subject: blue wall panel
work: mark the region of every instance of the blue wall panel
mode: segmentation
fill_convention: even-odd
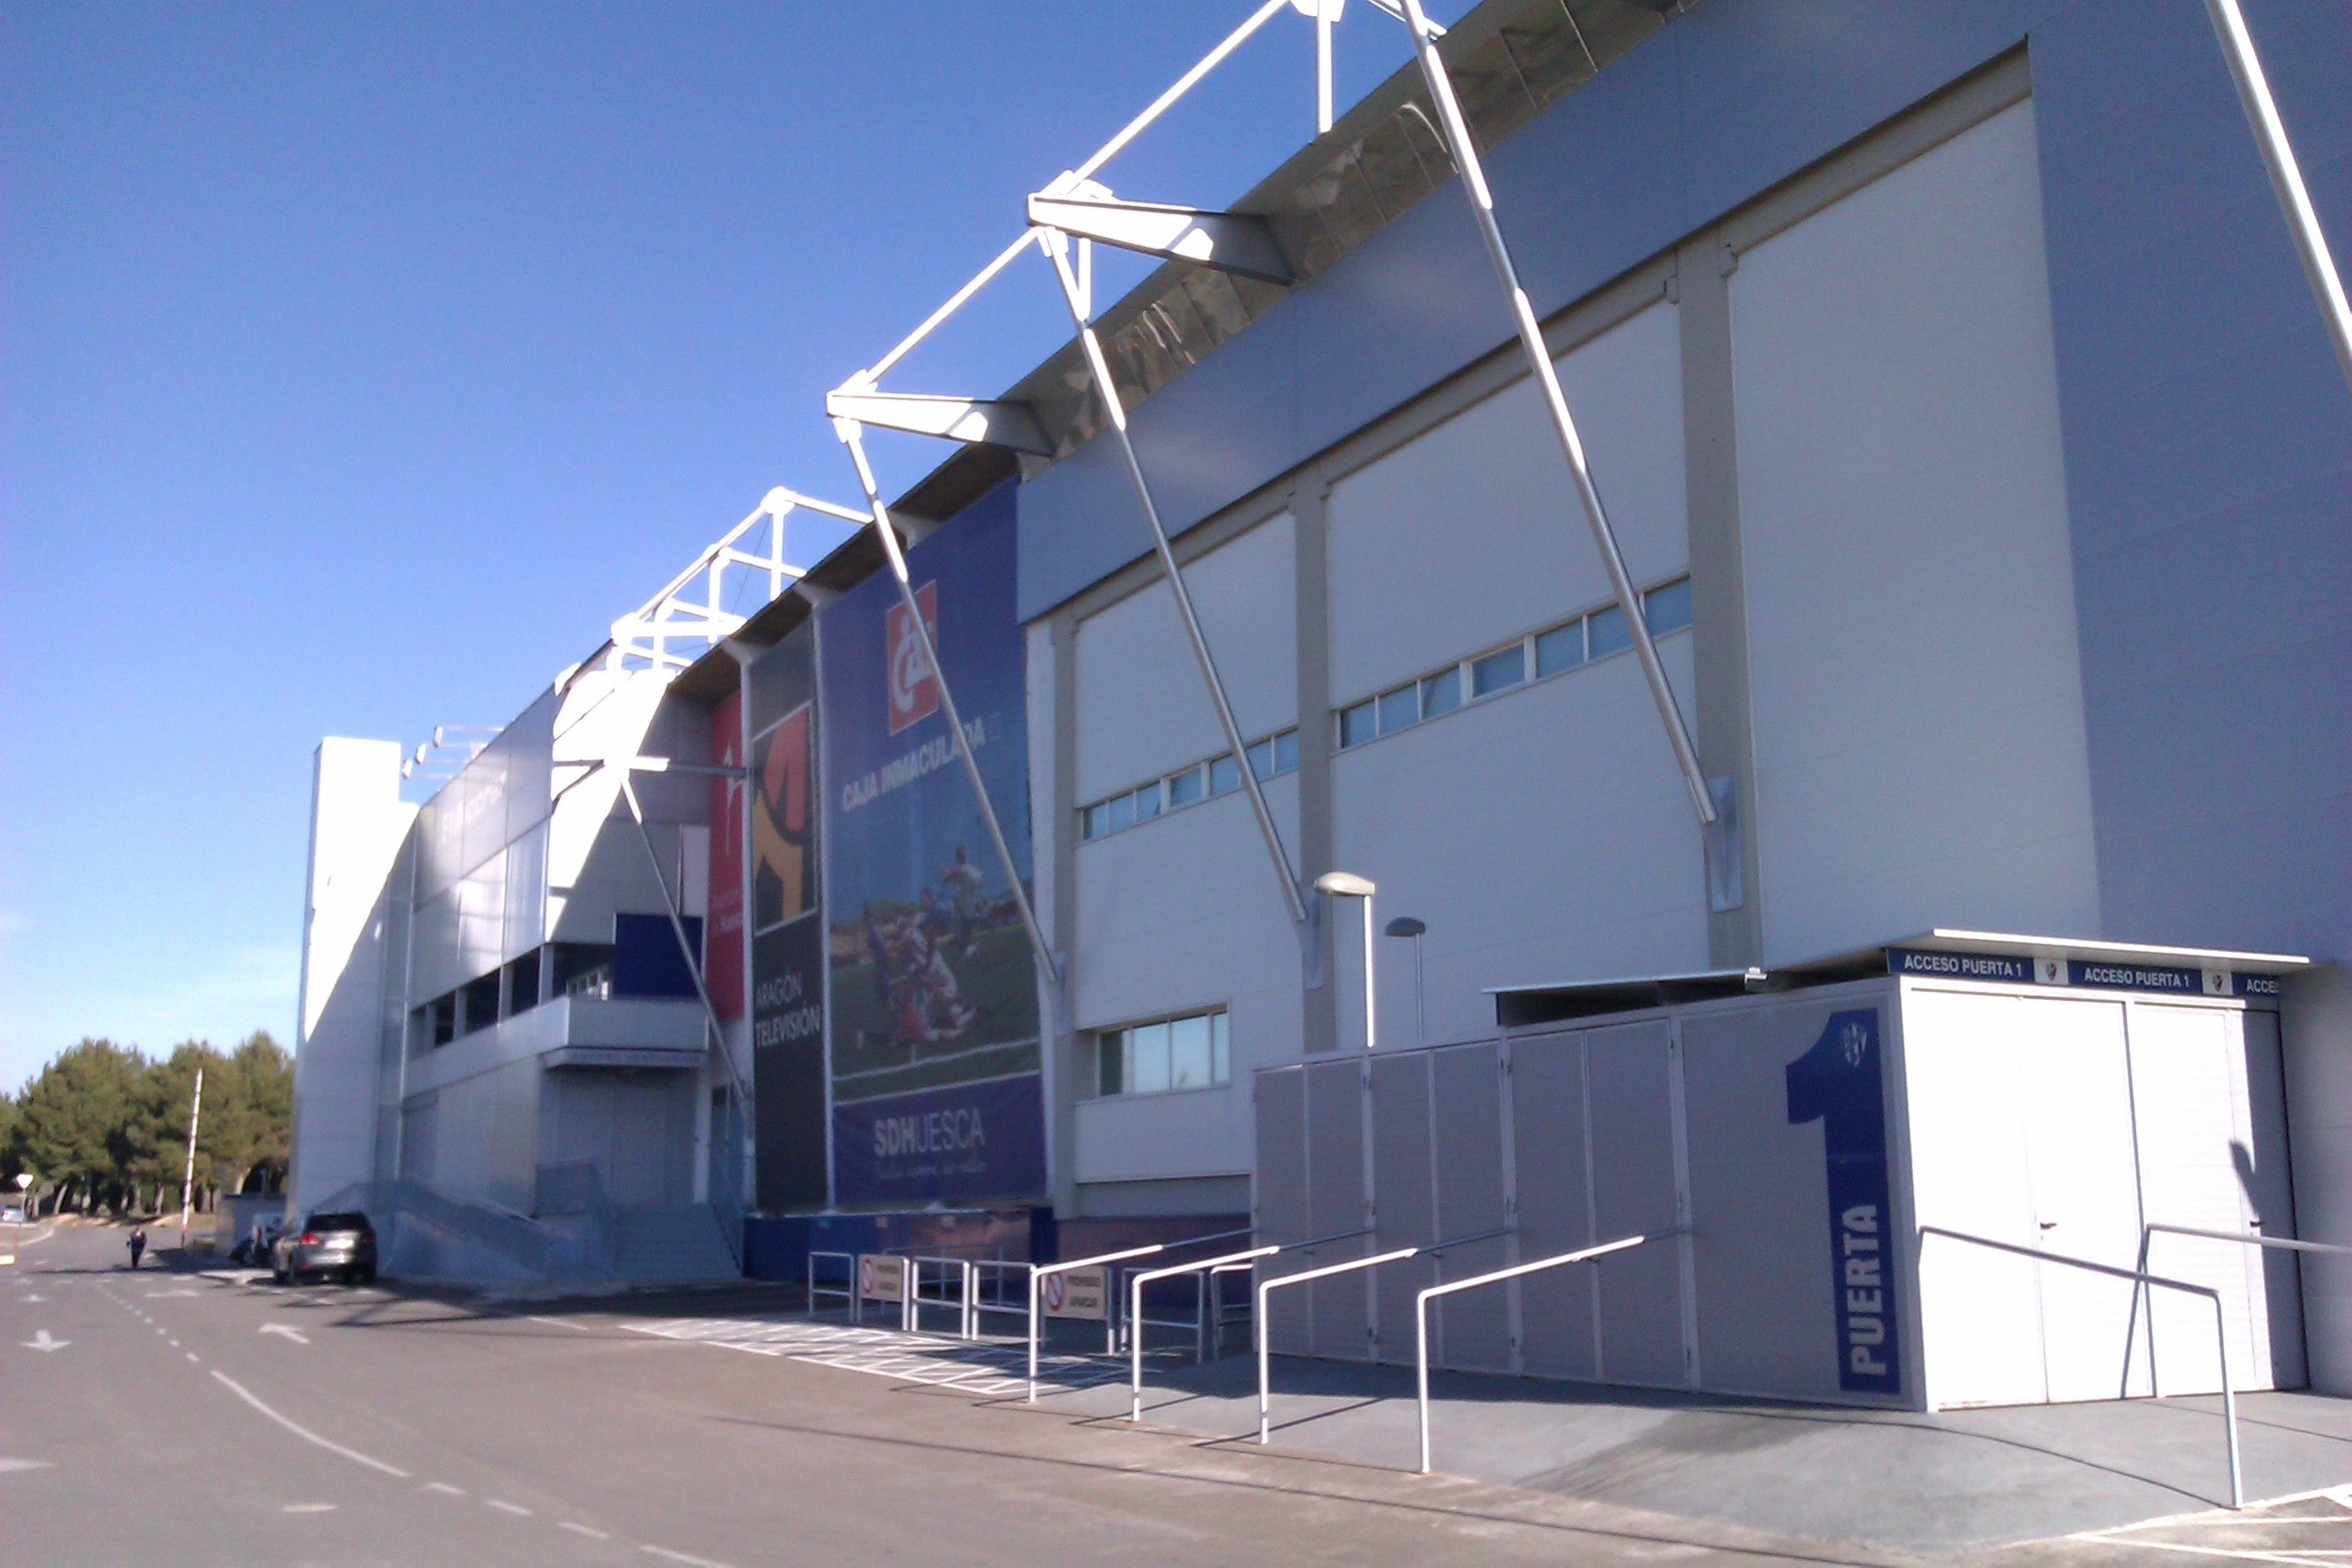
[[[2337,958],[2352,952],[2352,395],[2337,369],[2202,7],[2084,0],[2035,28],[2032,56],[2105,935],[2124,940],[2281,949]],[[2352,7],[2269,4],[2249,6],[2263,57],[2324,221],[2342,255],[2352,241]]]

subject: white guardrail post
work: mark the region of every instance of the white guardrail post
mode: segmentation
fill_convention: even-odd
[[[1420,1474],[1431,1474],[1431,1427],[1429,1390],[1428,1307],[1434,1299],[1559,1267],[1591,1261],[1686,1231],[1689,1227],[1680,1226],[1651,1233],[1626,1237],[1580,1250],[1525,1263],[1466,1279],[1427,1288],[1416,1295],[1416,1379],[1420,1442]]]
[[[2229,1472],[2230,1492],[2229,1505],[2233,1510],[2243,1508],[2240,1447],[2233,1390],[2228,1369],[2225,1314],[2219,1289],[2129,1268],[2067,1256],[2017,1243],[2005,1242],[1934,1226],[1921,1226],[1919,1237],[1937,1236],[1969,1245],[2193,1295],[2208,1299],[2214,1310]],[[2204,1233],[2224,1240],[2242,1239],[2224,1233]],[[2179,1231],[2182,1227],[2164,1226],[2166,1230]],[[2144,1252],[2147,1240],[2144,1231],[2142,1246]],[[2151,1390],[2156,1386],[2151,1368]]]
[[[1321,1268],[1301,1271],[1260,1282],[1256,1290],[1255,1331],[1258,1382],[1258,1441],[1262,1446],[1269,1443],[1271,1335],[1268,1313],[1270,1295],[1276,1289],[1303,1284],[1339,1274],[1364,1270],[1419,1256],[1423,1248],[1409,1247]]]
[[[1244,1264],[1285,1250],[1277,1245],[1266,1245],[1190,1263],[1135,1273],[1129,1281],[1130,1421],[1139,1423],[1141,1413],[1141,1374],[1143,1348],[1142,1318],[1142,1297],[1145,1285],[1159,1279],[1188,1274],[1213,1271],[1230,1265]]]

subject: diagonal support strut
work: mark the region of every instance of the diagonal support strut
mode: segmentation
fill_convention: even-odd
[[[1542,333],[1499,226],[1493,195],[1421,0],[1400,0],[1421,68],[1437,110],[1444,140],[1457,166],[1486,248],[1509,302],[1520,341],[1572,475],[1577,496],[1631,633],[1643,673],[1699,819],[1712,826],[1717,814],[1685,721],[1656,652],[1639,595],[1632,582],[1589,468],[1583,446]]]
[[[1192,651],[1243,784],[1294,922],[1304,925],[1309,917],[1291,870],[1289,858],[1268,807],[1151,491],[1132,443],[1123,405],[1096,333],[1085,312],[1083,292],[1069,263],[1066,241],[1058,230],[1047,228],[1042,231],[1079,335],[1083,350],[1150,529],[1161,573],[1171,587]]]

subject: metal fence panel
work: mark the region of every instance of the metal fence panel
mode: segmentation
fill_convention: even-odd
[[[1484,1044],[1444,1048],[1431,1053],[1433,1088],[1438,1227],[1442,1239],[1501,1229],[1507,1223],[1499,1047]],[[1511,1363],[1508,1292],[1498,1289],[1469,1292],[1441,1303],[1433,1331],[1441,1336],[1443,1364],[1460,1369],[1509,1372]],[[1438,1268],[1443,1279],[1459,1279],[1505,1265],[1507,1238],[1498,1237],[1450,1250]]]
[[[1254,1220],[1260,1240],[1279,1242],[1304,1238],[1308,1235],[1307,1157],[1305,1073],[1301,1068],[1265,1070],[1255,1077],[1256,1174]],[[1308,1339],[1303,1317],[1296,1312],[1288,1315],[1287,1326],[1278,1323],[1272,1348],[1283,1353],[1307,1353]]]
[[[1664,1230],[1677,1224],[1669,1024],[1654,1021],[1591,1031],[1586,1037],[1596,1227],[1602,1237]],[[1610,1382],[1680,1387],[1685,1384],[1679,1252],[1671,1245],[1643,1247],[1595,1264],[1600,1301],[1601,1374]]]
[[[1309,1159],[1307,1236],[1336,1235],[1362,1227],[1365,1209],[1362,1062],[1350,1058],[1306,1066]],[[1312,1299],[1307,1315],[1311,1327],[1313,1354],[1359,1360],[1368,1356],[1369,1283],[1360,1273],[1298,1288]],[[1365,1237],[1324,1247],[1310,1256],[1277,1258],[1277,1272],[1326,1265],[1369,1254],[1372,1238]]]
[[[1373,1068],[1374,1184],[1380,1249],[1423,1245],[1439,1239],[1435,1230],[1435,1175],[1433,1159],[1429,1054],[1419,1051],[1382,1056]],[[1382,1267],[1372,1272],[1379,1331],[1375,1347],[1377,1360],[1411,1364],[1414,1358],[1413,1310],[1415,1292],[1433,1279],[1426,1259],[1412,1259]]]
[[[1580,1033],[1513,1041],[1511,1081],[1519,1257],[1529,1259],[1565,1253],[1598,1241],[1592,1225],[1584,1079],[1585,1037]],[[1522,1368],[1530,1374],[1583,1380],[1598,1377],[1595,1269],[1579,1267],[1553,1270],[1519,1280]]]

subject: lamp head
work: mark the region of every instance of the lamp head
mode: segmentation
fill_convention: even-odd
[[[1427,929],[1425,922],[1417,918],[1409,916],[1399,916],[1390,921],[1384,927],[1384,935],[1394,938],[1410,938],[1423,936]]]
[[[1318,890],[1330,897],[1343,897],[1371,898],[1376,890],[1376,884],[1363,877],[1341,871],[1330,871],[1316,879],[1315,886]]]

